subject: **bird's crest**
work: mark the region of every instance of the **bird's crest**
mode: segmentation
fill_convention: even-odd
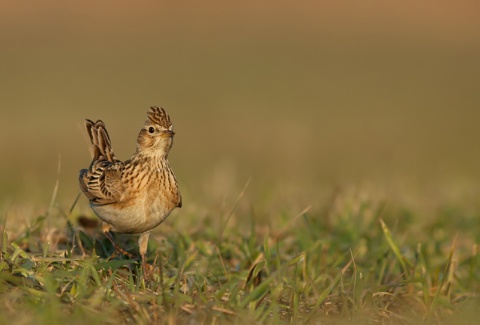
[[[163,108],[155,107],[151,107],[150,111],[147,114],[148,119],[145,123],[153,123],[163,127],[167,129],[171,128],[172,124],[169,116]]]

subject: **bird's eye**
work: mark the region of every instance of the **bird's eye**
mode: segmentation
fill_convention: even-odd
[[[153,127],[149,127],[148,131],[150,132],[148,133],[154,133],[155,129]]]

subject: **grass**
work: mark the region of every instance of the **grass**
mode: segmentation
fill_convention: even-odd
[[[89,323],[93,324],[126,323],[315,323],[338,324],[346,323],[429,324],[471,323],[479,305],[480,275],[478,249],[478,211],[471,212],[453,207],[440,209],[430,218],[396,202],[353,194],[349,191],[338,191],[317,210],[307,207],[301,211],[261,216],[240,206],[248,191],[244,188],[223,214],[177,216],[184,221],[175,219],[159,227],[150,240],[148,257],[153,269],[152,278],[143,277],[139,261],[120,256],[109,259],[113,249],[92,219],[90,223],[74,209],[63,211],[53,205],[45,215],[19,225],[12,218],[5,218],[2,229],[0,264],[0,316],[2,323]],[[131,253],[138,255],[135,237],[117,235],[116,240]]]

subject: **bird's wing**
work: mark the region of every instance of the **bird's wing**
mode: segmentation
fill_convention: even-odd
[[[82,191],[92,203],[99,204],[112,204],[121,201],[125,190],[121,177],[122,169],[123,167],[121,163],[111,163],[107,161],[100,161],[91,165],[89,169],[85,169],[81,170],[79,179],[80,187]]]

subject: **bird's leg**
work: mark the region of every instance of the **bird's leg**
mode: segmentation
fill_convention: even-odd
[[[134,257],[133,255],[129,253],[124,250],[119,246],[115,243],[111,235],[110,234],[110,225],[106,223],[103,223],[102,226],[102,230],[105,236],[107,237],[114,247],[114,251],[111,256],[110,259],[114,257],[116,254],[118,252],[128,257],[133,259]]]
[[[147,267],[146,258],[145,256],[147,251],[148,245],[148,241],[150,232],[146,232],[146,233],[141,234],[139,238],[139,250],[142,260],[142,267],[144,275],[145,276],[146,276],[148,272]]]

